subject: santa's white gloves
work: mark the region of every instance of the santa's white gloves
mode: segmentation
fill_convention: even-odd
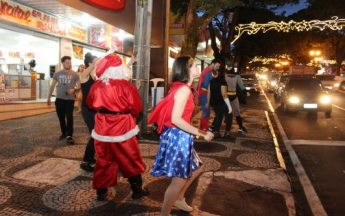
[[[232,107],[231,107],[229,98],[225,98],[227,99],[224,99],[224,103],[225,102],[227,106],[229,111],[228,114],[232,113]]]

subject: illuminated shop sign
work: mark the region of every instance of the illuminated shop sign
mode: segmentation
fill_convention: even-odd
[[[111,27],[107,29],[101,28],[91,28],[90,31],[91,33],[90,44],[108,49],[110,49],[112,43],[113,44],[115,45],[115,51],[119,52],[123,52],[123,42],[120,40],[121,39],[112,35],[116,34],[120,30],[114,27]]]
[[[61,37],[64,37],[84,42],[88,42],[87,29],[81,27],[59,18],[31,8],[24,6],[14,2],[6,0],[0,0],[0,19],[37,30],[54,35]]]

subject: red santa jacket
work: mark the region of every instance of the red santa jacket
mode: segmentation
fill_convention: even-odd
[[[141,99],[136,87],[131,82],[124,80],[120,80],[110,79],[108,85],[103,82],[104,81],[99,80],[94,83],[88,95],[86,103],[89,108],[95,110],[106,109],[115,112],[129,112],[129,114],[118,115],[97,113],[95,117],[95,127],[91,134],[94,139],[106,142],[121,142],[129,139],[139,133],[139,129],[135,122],[135,117],[138,116],[142,109]]]

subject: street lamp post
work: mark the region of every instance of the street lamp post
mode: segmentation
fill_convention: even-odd
[[[319,50],[311,50],[309,53],[312,58],[313,58],[315,59],[310,61],[315,62],[315,66],[317,67],[319,62],[323,61],[322,60],[322,57],[320,57],[321,55],[321,51]]]

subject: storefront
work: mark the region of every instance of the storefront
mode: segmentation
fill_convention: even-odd
[[[101,27],[84,27],[71,20],[64,19],[59,16],[34,9],[9,0],[0,0],[0,63],[1,67],[0,74],[0,100],[18,100],[27,99],[46,98],[48,93],[49,83],[51,78],[55,72],[61,69],[60,61],[61,57],[67,55],[72,57],[72,62],[73,70],[77,71],[79,65],[84,64],[84,55],[89,52],[98,57],[105,53],[112,43],[116,44],[118,54],[123,52],[122,41],[120,37],[124,35],[123,31],[108,25]],[[37,66],[33,67],[28,64],[34,60]]]
[[[50,70],[57,67],[59,63],[59,38],[37,33],[33,31],[9,26],[1,22],[0,27],[0,58],[1,72],[4,77],[4,84],[2,94],[0,100],[10,100],[33,99],[40,98],[41,93],[36,89],[42,89],[44,80],[48,80],[50,76]],[[32,62],[35,61],[35,67],[30,66],[30,62]],[[47,91],[47,85],[43,91]]]

